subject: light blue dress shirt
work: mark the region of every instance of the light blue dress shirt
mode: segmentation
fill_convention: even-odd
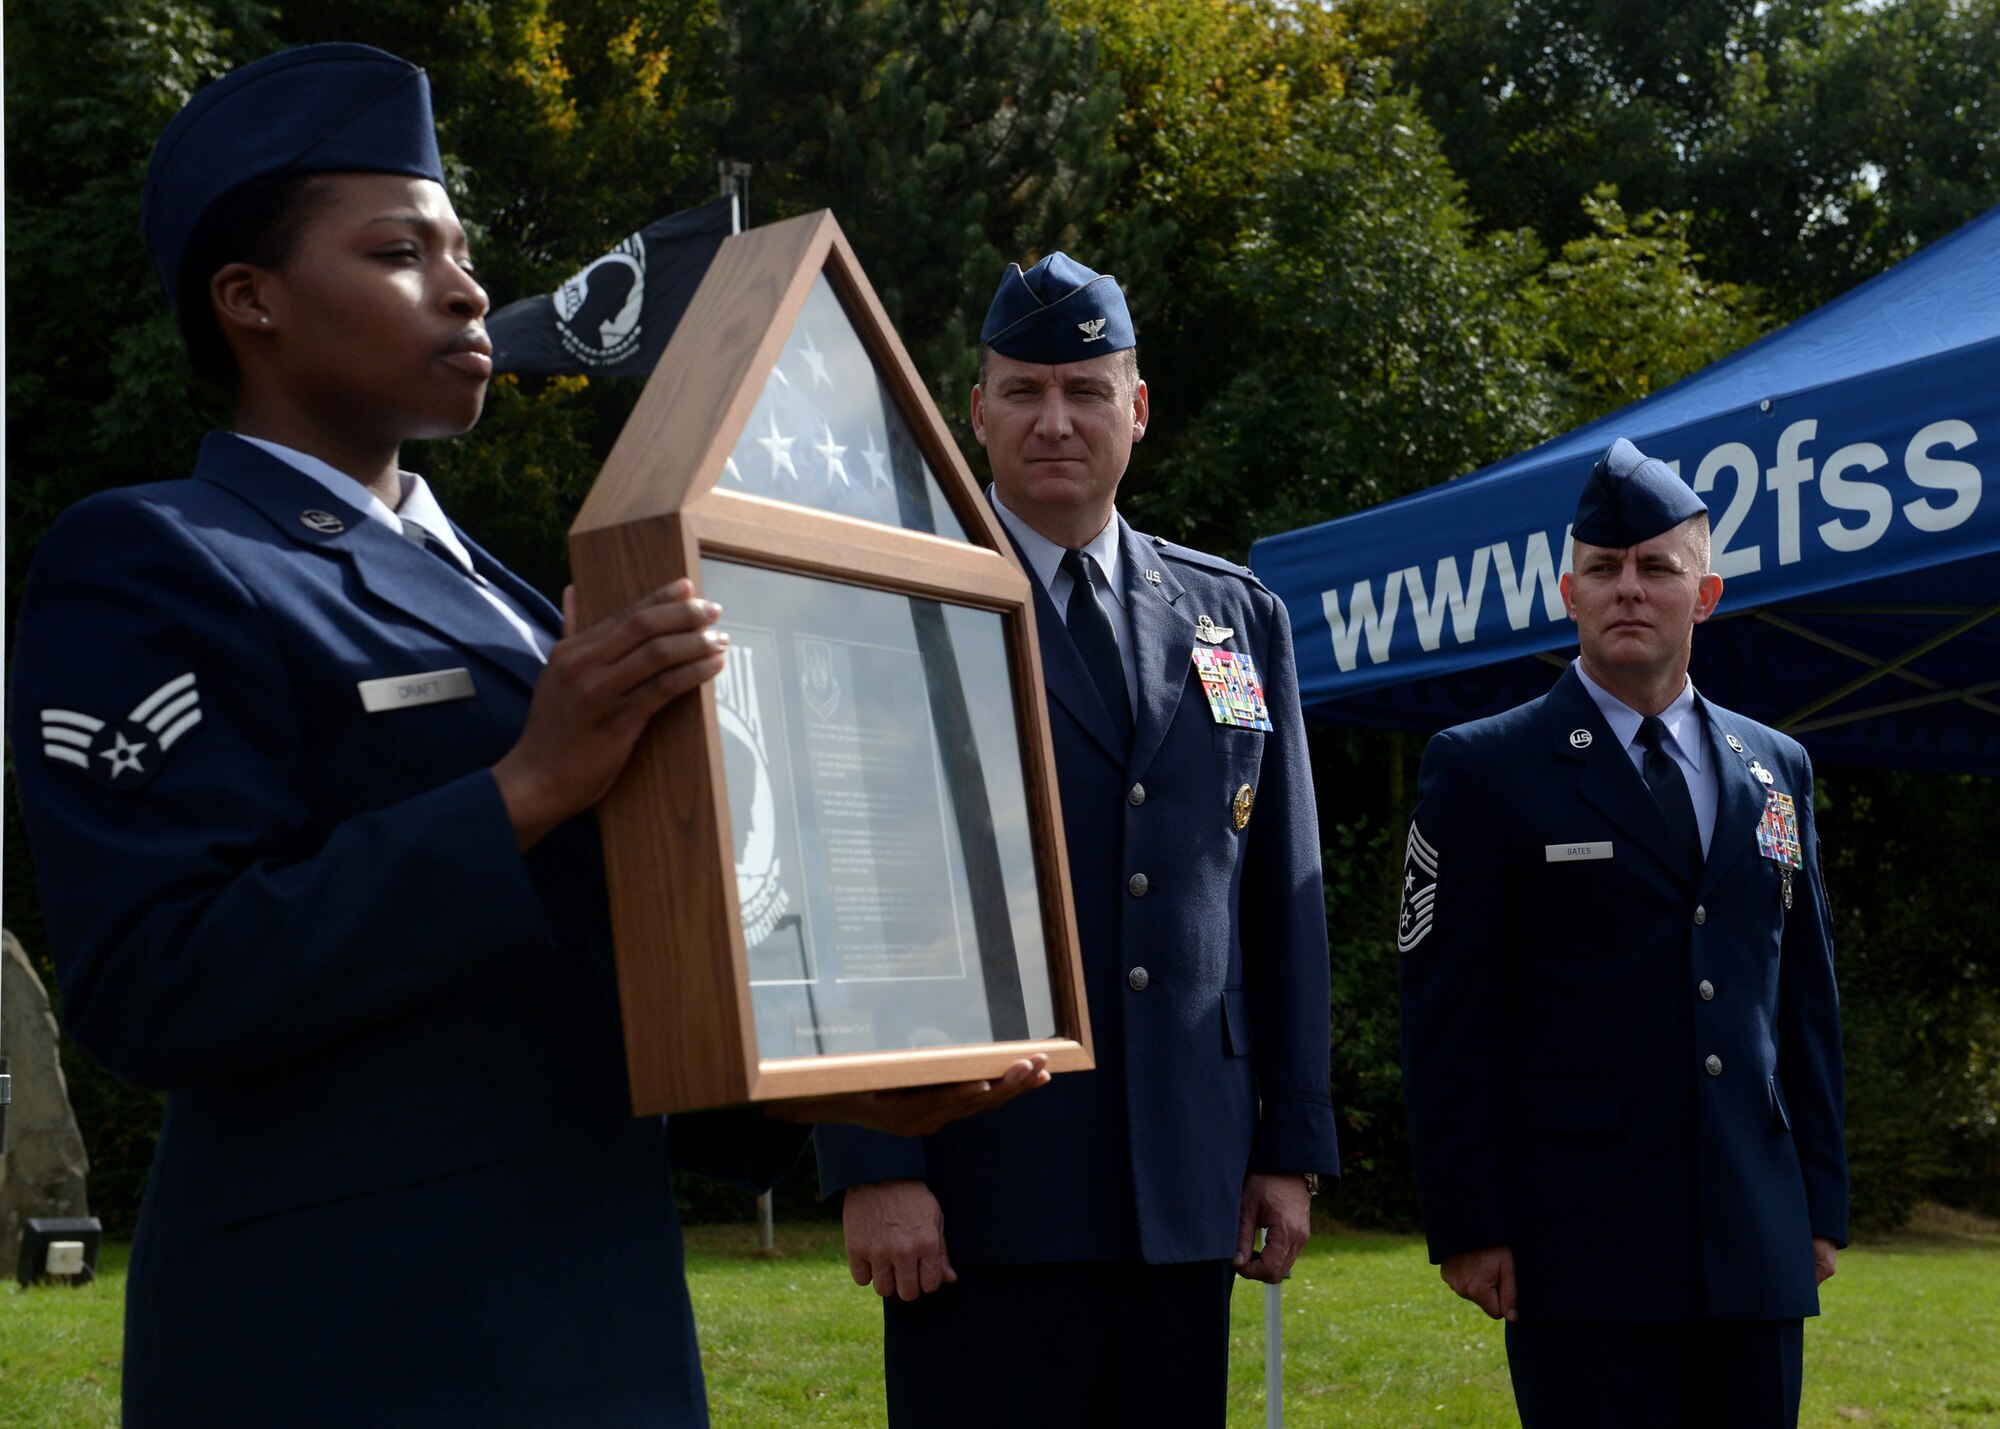
[[[1116,514],[1082,551],[1093,559],[1103,573],[1105,582],[1103,603],[1119,649],[1122,671],[1134,712],[1139,709],[1135,651],[1125,604],[1126,596],[1121,574],[1119,525]],[[1068,602],[1074,582],[1059,566],[1067,549],[1036,532],[1008,508],[992,486],[987,489],[998,515],[1021,547],[1034,574],[1047,591],[1059,615],[1066,621]]]
[[[1695,705],[1695,692],[1690,680],[1676,698],[1659,714],[1668,734],[1663,746],[1684,774],[1695,815],[1705,856],[1711,845],[1719,794],[1718,773],[1706,740],[1704,722]],[[1642,778],[1645,748],[1637,738],[1644,717],[1594,681],[1578,660],[1572,662],[1579,678]]]

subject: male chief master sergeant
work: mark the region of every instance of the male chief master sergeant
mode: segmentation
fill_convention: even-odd
[[[1010,264],[982,329],[982,382],[971,393],[971,422],[992,463],[996,508],[1034,579],[1032,584],[1098,1069],[1060,1078],[1036,1100],[918,1141],[826,1128],[817,1134],[825,1189],[844,1190],[850,1268],[885,1297],[885,1350],[891,1424],[1221,1424],[1232,1276],[1280,1280],[1307,1237],[1309,1181],[1339,1170],[1329,1087],[1328,967],[1317,824],[1285,609],[1240,566],[1133,531],[1114,510],[1116,489],[1149,415],[1129,313],[1116,281],[1055,252],[1026,272]]]
[[[1401,921],[1403,1062],[1410,1132],[1431,1255],[1454,1290],[1502,1318],[1518,1406],[1525,1426],[1771,1426],[1797,1423],[1803,1323],[1848,1231],[1839,1014],[1807,756],[1795,740],[1702,698],[1686,678],[1694,630],[1718,604],[1704,504],[1667,466],[1619,440],[1599,459],[1581,494],[1562,591],[1582,653],[1544,698],[1441,734],[1426,748],[1408,849]]]

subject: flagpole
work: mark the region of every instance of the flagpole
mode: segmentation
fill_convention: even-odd
[[[717,169],[721,196],[731,200],[732,234],[741,233],[747,225],[748,187],[752,166],[745,162],[718,158]]]

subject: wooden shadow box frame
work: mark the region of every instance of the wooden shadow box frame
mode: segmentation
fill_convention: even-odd
[[[1055,1017],[1055,1037],[916,1049],[766,1059],[758,1049],[715,684],[673,702],[653,721],[620,779],[600,806],[631,1092],[635,1114],[988,1078],[1029,1053],[1045,1053],[1054,1072],[1094,1066],[1028,576],[930,398],[831,212],[821,211],[729,237],[719,251],[571,527],[570,551],[579,620],[589,625],[684,575],[701,591],[704,556],[993,613],[1002,621]],[[818,278],[823,274],[875,367],[886,400],[894,402],[967,539],[960,541],[719,487],[719,480]]]

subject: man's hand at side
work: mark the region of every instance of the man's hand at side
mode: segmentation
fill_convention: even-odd
[[[1239,1276],[1275,1284],[1285,1279],[1310,1236],[1310,1195],[1302,1174],[1252,1174],[1246,1178],[1240,1201],[1238,1242],[1233,1262]],[[1256,1233],[1261,1227],[1267,1233],[1263,1250],[1254,1250]]]
[[[1440,1265],[1440,1276],[1454,1292],[1478,1305],[1493,1319],[1517,1320],[1517,1294],[1514,1263],[1510,1246],[1501,1245],[1449,1256]]]
[[[911,1301],[957,1279],[946,1252],[941,1206],[923,1181],[910,1178],[852,1185],[844,1192],[843,1223],[850,1272],[857,1285],[873,1285],[879,1295]]]
[[[1837,1248],[1832,1241],[1822,1237],[1813,1237],[1813,1244],[1816,1284],[1822,1284],[1837,1272]]]

